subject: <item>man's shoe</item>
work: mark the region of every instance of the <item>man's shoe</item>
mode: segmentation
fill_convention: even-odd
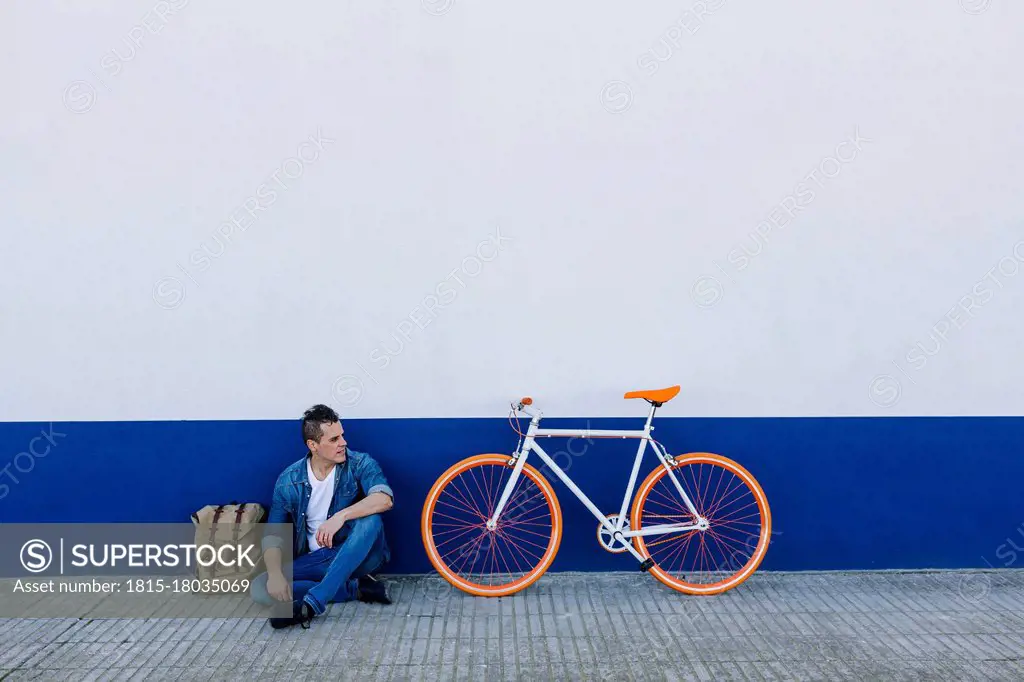
[[[387,593],[386,586],[384,582],[378,580],[369,574],[358,579],[357,596],[357,600],[367,603],[376,603],[388,605],[393,604]]]
[[[304,629],[308,629],[315,615],[310,605],[304,601],[297,601],[293,603],[293,617],[270,618],[269,623],[273,629],[281,629],[298,624]]]

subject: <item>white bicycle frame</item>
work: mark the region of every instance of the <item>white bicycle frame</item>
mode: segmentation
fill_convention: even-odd
[[[691,500],[684,490],[673,470],[674,461],[650,435],[653,430],[652,421],[657,407],[653,403],[643,430],[603,430],[543,429],[539,428],[543,413],[521,403],[511,405],[514,410],[531,416],[531,422],[521,448],[513,456],[514,468],[491,517],[486,523],[487,529],[494,529],[513,491],[530,452],[535,452],[554,472],[567,487],[594,516],[615,541],[622,544],[643,566],[647,560],[635,549],[630,539],[637,536],[659,535],[691,530],[705,530],[708,526],[707,520],[699,515]],[[638,438],[640,442],[619,513],[615,521],[601,512],[585,494],[543,449],[535,440],[541,437],[625,438]],[[648,444],[652,447],[696,523],[661,524],[638,529],[624,529],[627,509],[633,493],[642,460]]]

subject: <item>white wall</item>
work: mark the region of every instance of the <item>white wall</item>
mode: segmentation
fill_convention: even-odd
[[[991,272],[1024,238],[1021,201],[1024,6],[1005,0],[816,3],[706,0],[691,7],[673,1],[473,3],[468,0],[301,2],[20,2],[0,9],[2,174],[0,420],[294,418],[313,401],[331,401],[348,416],[502,416],[509,399],[528,393],[551,415],[633,415],[643,407],[621,401],[622,391],[681,383],[684,393],[663,412],[669,415],[930,415],[1021,414],[1019,342],[1024,331],[1024,277]],[[218,259],[196,255],[232,215],[241,223]],[[930,331],[966,295],[971,315],[956,312],[933,357],[913,350],[916,342],[935,352]],[[759,230],[768,236],[757,256],[745,262],[736,250]],[[416,308],[432,293],[448,304],[428,318]],[[410,339],[384,368],[383,359],[399,329]],[[839,148],[848,164],[825,160],[858,131],[868,141]],[[1002,265],[1007,274],[1024,262],[1024,243]],[[485,242],[498,231],[508,239],[497,253]],[[298,153],[312,160],[300,168],[283,162]],[[298,148],[317,133],[334,141]],[[245,203],[267,209],[247,218]],[[778,206],[802,208],[790,220]],[[787,225],[765,231],[769,216]],[[465,261],[477,251],[491,262]]]

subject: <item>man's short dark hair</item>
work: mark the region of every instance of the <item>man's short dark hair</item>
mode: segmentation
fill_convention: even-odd
[[[319,442],[323,434],[322,426],[326,424],[331,424],[336,422],[340,422],[340,416],[331,408],[322,404],[318,404],[305,411],[302,422],[303,440],[304,443],[310,440]]]

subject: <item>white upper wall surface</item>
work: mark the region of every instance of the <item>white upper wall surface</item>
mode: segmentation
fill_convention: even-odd
[[[312,402],[330,402],[347,417],[502,416],[509,400],[529,393],[548,415],[641,415],[644,406],[622,401],[623,391],[681,384],[684,390],[662,415],[752,416],[1022,414],[1020,340],[1024,334],[1024,130],[1023,5],[1005,0],[810,2],[736,0],[476,3],[467,0],[255,2],[19,0],[0,9],[2,181],[0,185],[0,420],[295,418]]]

